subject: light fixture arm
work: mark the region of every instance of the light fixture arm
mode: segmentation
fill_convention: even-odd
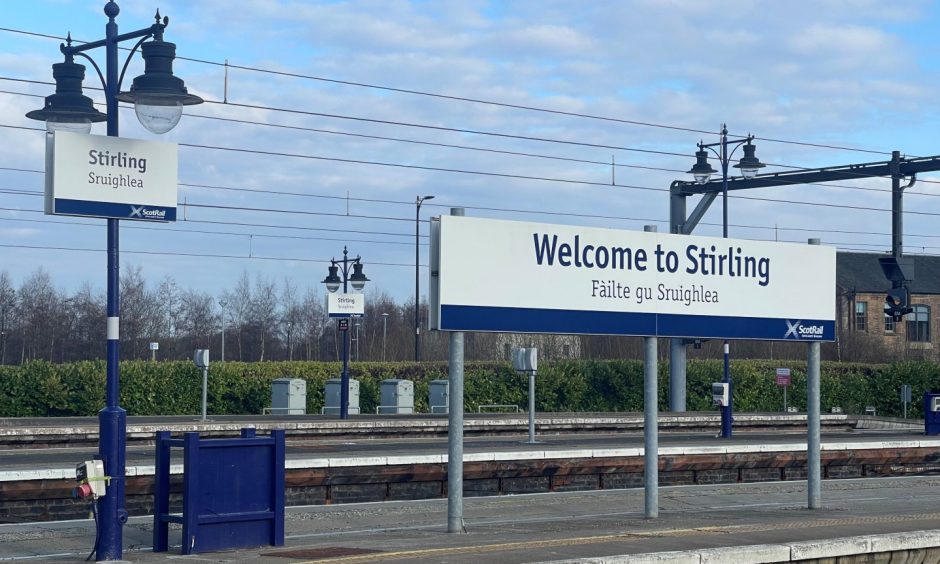
[[[134,55],[145,41],[151,38],[158,38],[154,30],[161,24],[154,24],[153,26],[116,37],[115,43],[119,43],[123,40],[128,39],[139,38],[138,42],[134,46],[125,60],[120,74],[114,89],[115,92],[119,92],[127,69]],[[63,44],[60,46],[60,50],[68,59],[77,55],[89,61],[95,69],[103,88],[106,88],[106,80],[101,70],[96,61],[85,52],[99,46],[106,45],[106,40],[83,44],[79,46],[71,46],[71,37],[68,38],[69,45]],[[160,28],[160,36],[162,36],[162,30],[165,25]]]
[[[139,40],[132,49],[125,61],[118,79],[116,87],[116,91],[120,92],[124,76],[131,60],[136,52],[145,41],[151,37],[157,38],[155,35],[146,35]]]
[[[93,67],[96,71],[100,81],[103,89],[105,88],[106,80],[100,68],[95,60],[85,53],[84,52],[74,53],[90,62]],[[70,54],[65,55],[68,61],[74,57]]]

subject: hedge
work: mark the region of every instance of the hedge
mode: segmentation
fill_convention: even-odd
[[[0,417],[92,416],[103,406],[105,391],[105,362],[95,361],[60,364],[38,361],[16,366],[0,366]],[[543,412],[635,412],[643,410],[643,363],[630,360],[572,360],[541,363],[537,379],[536,408]],[[911,384],[914,401],[908,415],[922,417],[922,392],[940,387],[940,365],[928,361],[877,365],[833,363],[822,364],[821,394],[824,413],[838,405],[846,413],[863,413],[866,406],[874,406],[879,415],[900,416],[902,408],[898,395],[902,384]],[[209,375],[208,406],[209,414],[259,414],[270,405],[271,382],[278,377],[303,378],[307,383],[307,412],[319,413],[324,401],[324,381],[339,376],[340,363],[304,362],[245,363],[227,362],[212,364]],[[192,415],[201,411],[201,372],[190,362],[121,362],[121,404],[130,415]],[[732,360],[736,412],[770,412],[783,410],[783,393],[773,380],[776,367],[790,367],[793,381],[788,393],[788,404],[805,411],[805,363],[787,361]],[[360,381],[361,413],[374,413],[379,401],[381,380],[395,378],[414,381],[416,411],[428,412],[428,382],[448,377],[446,363],[365,363],[350,365],[351,377]],[[465,368],[465,407],[471,413],[484,404],[515,404],[524,409],[528,402],[528,379],[514,373],[508,363],[466,363]],[[711,411],[710,384],[721,379],[722,361],[690,361],[687,370],[687,406],[690,411]],[[659,408],[665,412],[668,404],[668,365],[659,363]]]

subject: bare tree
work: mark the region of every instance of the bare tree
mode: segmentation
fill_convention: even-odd
[[[81,287],[69,300],[70,306],[71,330],[69,334],[69,341],[70,349],[66,357],[70,360],[89,360],[103,357],[106,352],[106,325],[104,321],[106,314],[106,300],[103,294],[94,292],[90,283],[85,282]]]
[[[244,356],[243,339],[252,299],[251,286],[247,271],[243,271],[235,287],[230,291],[223,293],[222,298],[226,301],[228,311],[237,336],[238,358],[241,361],[245,360]]]
[[[306,360],[321,360],[321,343],[325,335],[325,330],[328,319],[323,300],[316,288],[307,290],[301,307],[302,313],[300,318],[301,330],[305,343],[306,355]]]
[[[214,328],[215,323],[214,306],[214,299],[208,294],[193,290],[186,290],[181,294],[179,315],[178,316],[179,328],[188,342],[187,350],[197,348],[204,348],[209,346],[209,338]]]
[[[13,315],[16,304],[16,292],[8,272],[2,271],[0,274],[0,365],[6,364],[6,353],[7,341],[13,320]]]
[[[53,349],[56,337],[56,323],[55,314],[60,297],[53,285],[49,274],[40,267],[23,282],[19,290],[19,296],[18,305],[22,339],[21,348],[21,362],[36,358],[45,358],[52,360]]]
[[[259,346],[259,361],[264,361],[266,349],[269,339],[273,338],[279,316],[278,307],[277,289],[276,282],[266,280],[259,274],[256,280],[249,311],[251,323],[258,332]]]
[[[188,354],[188,346],[186,351],[174,351],[174,345],[178,337],[180,318],[182,307],[182,298],[180,290],[176,282],[168,274],[160,283],[155,292],[154,298],[160,308],[155,314],[153,332],[150,337],[167,345],[162,348],[169,354],[183,352]]]
[[[296,286],[291,283],[289,279],[285,278],[282,292],[281,303],[281,329],[284,336],[287,355],[287,360],[293,360],[296,336],[300,330],[303,322],[303,313],[302,306],[298,299],[298,292]]]

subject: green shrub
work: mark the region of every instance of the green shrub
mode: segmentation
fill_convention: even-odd
[[[38,360],[18,366],[0,366],[0,417],[92,416],[104,405],[106,365],[101,361],[54,364]],[[566,360],[541,363],[536,385],[536,408],[544,412],[637,412],[643,409],[643,362],[630,360]],[[914,402],[908,415],[915,417],[923,416],[922,395],[925,390],[940,389],[940,366],[929,361],[877,365],[822,363],[821,406],[824,413],[837,405],[847,413],[863,413],[866,406],[874,406],[879,415],[898,416],[903,412],[898,394],[902,384],[911,384]],[[323,405],[325,380],[340,377],[341,363],[279,362],[253,363],[228,362],[212,364],[208,381],[208,410],[210,414],[259,414],[269,405],[272,380],[285,377],[302,378],[307,382],[307,413],[319,413]],[[201,371],[189,362],[128,361],[120,363],[121,404],[130,415],[171,415],[198,414],[201,409]],[[734,360],[731,365],[734,384],[735,409],[739,412],[770,412],[783,410],[783,390],[773,381],[776,367],[790,367],[793,382],[788,390],[788,405],[806,409],[806,363],[788,361]],[[350,376],[360,381],[360,404],[362,413],[374,413],[379,402],[382,379],[408,379],[415,383],[415,404],[418,412],[427,412],[428,382],[447,378],[447,363],[363,363],[350,364]],[[484,404],[514,404],[525,410],[528,403],[528,377],[514,373],[507,362],[474,362],[465,364],[465,409],[472,413]],[[710,383],[722,380],[722,361],[692,360],[687,365],[687,408],[692,411],[712,411]],[[668,365],[659,363],[658,390],[660,411],[668,408]]]

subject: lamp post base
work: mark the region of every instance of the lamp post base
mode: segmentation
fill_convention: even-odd
[[[126,411],[119,407],[107,407],[99,411],[99,455],[104,462],[106,475],[111,478],[106,488],[106,494],[97,500],[99,517],[99,538],[96,547],[96,560],[122,560],[122,528],[128,516],[125,506],[125,468],[126,446],[124,441],[126,434]]]

